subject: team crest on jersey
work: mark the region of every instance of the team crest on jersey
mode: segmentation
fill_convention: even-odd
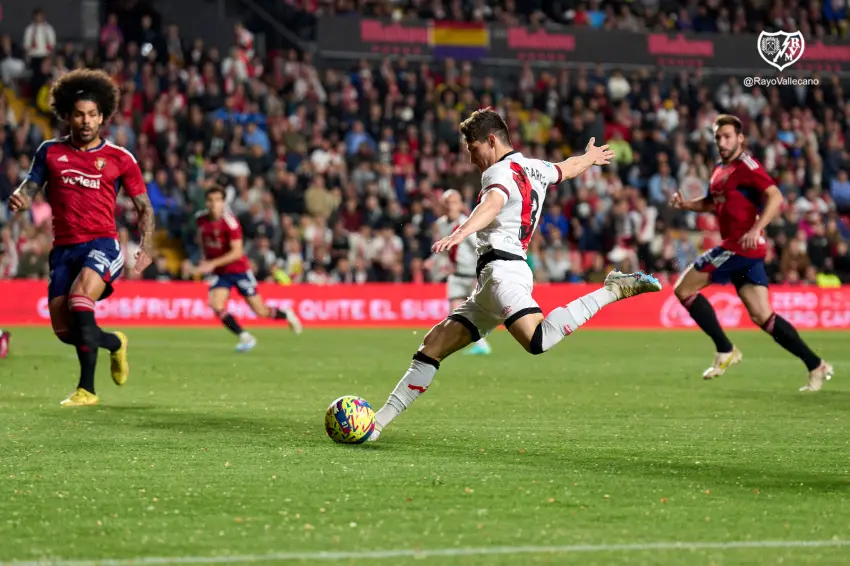
[[[104,168],[106,164],[106,160],[103,158],[98,157],[95,161],[95,166],[99,171],[103,169]]]

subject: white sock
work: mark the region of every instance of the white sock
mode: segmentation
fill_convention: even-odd
[[[608,289],[601,288],[570,303],[564,307],[557,308],[550,312],[540,324],[542,335],[541,347],[543,352],[547,351],[567,336],[578,329],[591,318],[603,307],[616,301],[616,294]]]
[[[477,344],[484,348],[488,348],[490,346],[489,345],[485,338],[481,337],[476,343]]]
[[[376,412],[376,421],[379,429],[383,429],[402,412],[417,398],[428,389],[439,367],[439,362],[417,351],[409,368],[390,395],[385,405]]]

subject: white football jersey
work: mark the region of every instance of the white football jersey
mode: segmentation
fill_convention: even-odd
[[[505,204],[491,224],[477,232],[477,253],[482,255],[494,249],[514,254],[525,258],[527,248],[542,213],[544,201],[549,185],[561,183],[560,170],[550,162],[524,157],[519,151],[513,151],[483,172],[482,179],[482,189],[478,201],[491,191],[497,191],[505,200]]]
[[[476,248],[477,244],[476,234],[471,234],[459,245],[449,250],[448,257],[454,267],[454,272],[459,275],[474,276],[476,272],[477,254]],[[468,217],[462,213],[457,221],[452,222],[445,216],[440,217],[436,222],[437,231],[440,239],[447,237],[453,233],[459,225],[466,221]]]

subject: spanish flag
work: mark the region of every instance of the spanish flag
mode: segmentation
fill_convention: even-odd
[[[473,23],[442,21],[431,21],[429,28],[429,41],[435,57],[444,58],[453,58],[463,60],[471,60],[483,58],[489,53],[489,31],[484,23]]]

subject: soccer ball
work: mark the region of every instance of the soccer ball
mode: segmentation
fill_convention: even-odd
[[[355,396],[343,396],[333,402],[328,408],[325,415],[325,426],[328,436],[337,443],[356,444],[364,442],[368,439],[375,427],[375,414],[371,406],[364,400]]]

